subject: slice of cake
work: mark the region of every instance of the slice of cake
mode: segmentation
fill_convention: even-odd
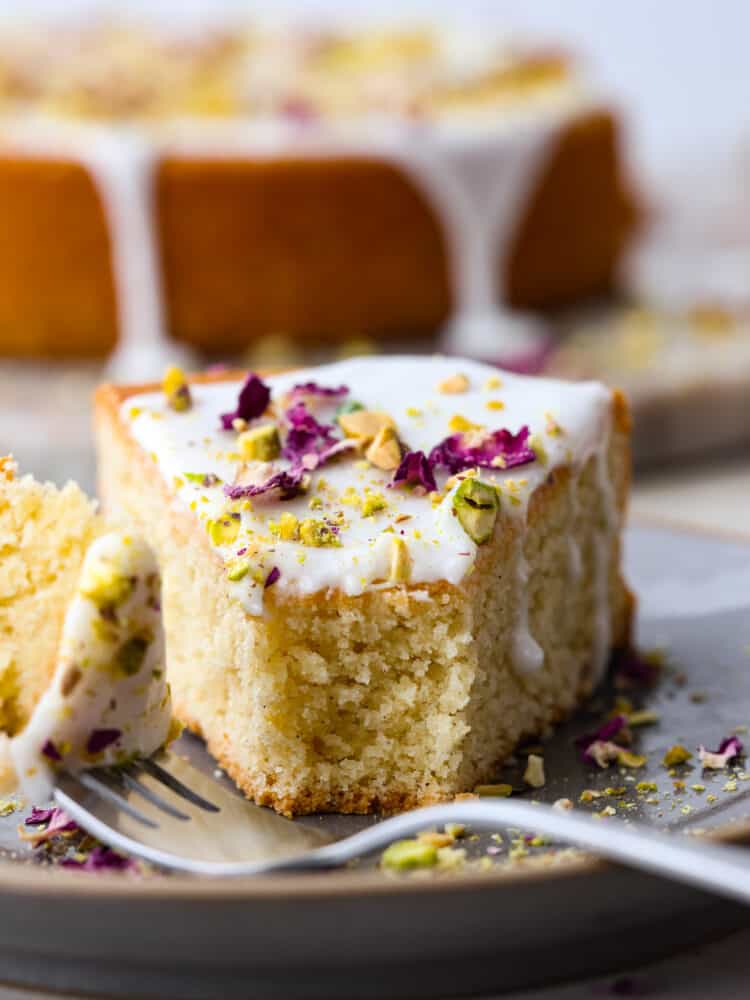
[[[28,476],[19,479],[12,459],[0,457],[0,729],[14,734],[26,724],[33,708],[50,682],[55,668],[67,603],[75,589],[86,550],[102,529],[96,514],[96,507],[73,482],[58,490],[50,483],[40,483]]]
[[[42,485],[27,477],[16,481],[13,463],[4,458],[0,486],[0,520],[3,542],[0,567],[4,584],[3,650],[6,680],[6,711],[0,733],[0,788],[7,789],[19,784],[32,803],[48,800],[57,768],[73,771],[97,765],[120,763],[137,754],[150,754],[166,743],[170,730],[171,706],[166,680],[160,606],[160,579],[154,553],[144,541],[123,531],[108,531],[92,505],[72,483],[59,491],[49,484]]]
[[[184,381],[172,370],[162,387],[101,387],[96,404],[101,490],[109,507],[125,509],[156,548],[162,565],[169,673],[178,716],[205,738],[211,751],[248,795],[283,812],[394,810],[452,796],[492,777],[495,767],[526,736],[539,733],[571,711],[602,677],[612,648],[628,643],[631,600],[620,574],[620,537],[629,478],[628,417],[624,399],[597,383],[574,384],[512,375],[475,363],[440,357],[385,357],[355,360],[271,377],[224,375]]]

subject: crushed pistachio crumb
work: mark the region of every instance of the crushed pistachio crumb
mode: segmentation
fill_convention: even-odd
[[[449,429],[454,433],[465,433],[475,431],[480,431],[484,429],[482,425],[474,423],[465,417],[459,414],[454,414],[449,421]]]
[[[299,523],[299,539],[303,545],[311,547],[340,547],[341,543],[335,531],[327,524],[323,521],[311,518],[308,518]]]
[[[168,406],[176,412],[183,412],[189,410],[192,404],[190,389],[182,369],[175,366],[169,366],[165,371],[162,382],[162,387]]]
[[[397,841],[389,846],[382,854],[380,863],[382,867],[398,870],[404,870],[423,867],[430,867],[436,864],[438,859],[437,849],[434,845],[415,839]]]
[[[498,783],[496,784],[491,784],[477,785],[474,790],[474,794],[480,797],[509,797],[513,794],[513,789],[512,785],[505,783]]]
[[[237,444],[242,461],[272,461],[279,456],[281,449],[281,442],[277,427],[273,424],[265,424],[242,432],[237,439]]]
[[[213,544],[218,546],[231,544],[236,541],[241,525],[239,514],[235,516],[224,517],[215,520],[209,519],[206,523],[207,531],[210,539]]]
[[[462,394],[469,390],[470,383],[468,378],[465,374],[457,373],[438,383],[436,387],[437,391],[442,394]]]
[[[671,767],[683,764],[692,758],[693,754],[680,744],[675,744],[666,751],[662,762],[664,766]]]

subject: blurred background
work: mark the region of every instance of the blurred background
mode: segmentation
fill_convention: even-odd
[[[724,0],[720,12],[697,0],[604,5],[593,0],[469,1],[376,0],[358,5],[310,0],[258,4],[239,0],[148,3],[57,2],[5,0],[0,20],[0,452],[13,451],[27,470],[58,481],[74,476],[93,489],[88,400],[99,379],[158,380],[165,366],[296,364],[374,351],[450,351],[532,373],[601,378],[626,389],[634,405],[638,509],[741,527],[750,474],[750,208],[750,75],[746,53],[750,8],[739,0]]]

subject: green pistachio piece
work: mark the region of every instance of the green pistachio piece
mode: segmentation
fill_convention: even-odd
[[[209,520],[207,523],[207,530],[211,541],[215,546],[232,544],[238,536],[241,524],[239,514],[235,517],[229,515],[216,520]]]
[[[381,863],[383,867],[401,870],[432,866],[436,864],[438,859],[437,849],[433,844],[417,840],[403,840],[392,843],[381,855]]]
[[[495,488],[472,477],[463,481],[454,494],[453,505],[456,514],[463,528],[474,542],[479,545],[488,541],[492,535],[499,507],[499,500]]]
[[[299,537],[302,544],[311,547],[340,547],[341,543],[335,532],[325,522],[311,518],[300,521],[299,528]]]
[[[229,564],[227,571],[227,576],[230,581],[235,582],[242,580],[247,575],[251,568],[251,561],[246,558],[240,558]]]
[[[80,593],[99,607],[115,607],[125,602],[130,596],[134,587],[134,581],[121,573],[113,566],[100,560],[88,566],[85,571],[79,587]]]
[[[120,646],[115,655],[115,662],[119,670],[127,676],[134,676],[141,668],[150,643],[147,638],[135,636],[127,640]]]
[[[244,461],[272,461],[280,455],[281,445],[278,429],[274,424],[265,424],[258,427],[252,428],[240,434],[237,441],[240,453]]]

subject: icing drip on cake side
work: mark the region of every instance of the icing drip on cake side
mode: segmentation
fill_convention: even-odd
[[[517,585],[518,613],[513,638],[514,661],[516,669],[522,674],[536,673],[542,667],[544,660],[544,652],[531,633],[529,619],[529,568],[524,549],[525,535],[525,524],[520,534],[517,546]]]
[[[568,122],[586,106],[579,92],[563,88],[561,93],[499,111],[487,128],[482,119],[412,122],[407,119],[370,116],[355,120],[301,124],[277,118],[244,122],[238,119],[216,125],[200,119],[176,119],[149,126],[136,122],[121,124],[30,115],[2,119],[1,137],[6,148],[23,156],[68,158],[82,164],[92,176],[101,199],[109,232],[118,321],[118,346],[112,361],[112,374],[118,379],[136,381],[155,376],[169,361],[191,367],[191,353],[169,338],[165,325],[165,308],[153,188],[156,168],[163,155],[258,159],[366,157],[393,164],[416,186],[436,216],[445,241],[455,310],[445,341],[452,353],[478,341],[501,347],[508,344],[508,320],[498,303],[498,275],[510,250],[520,216],[547,157],[550,145]]]
[[[79,123],[49,118],[5,119],[0,127],[0,140],[7,150],[23,157],[68,159],[81,164],[90,174],[100,198],[108,231],[117,313],[118,345],[109,366],[113,377],[135,381],[156,375],[167,363],[181,363],[189,366],[194,359],[191,353],[167,337],[165,332],[160,260],[153,199],[154,170],[159,157],[157,144],[144,132],[135,128]]]

